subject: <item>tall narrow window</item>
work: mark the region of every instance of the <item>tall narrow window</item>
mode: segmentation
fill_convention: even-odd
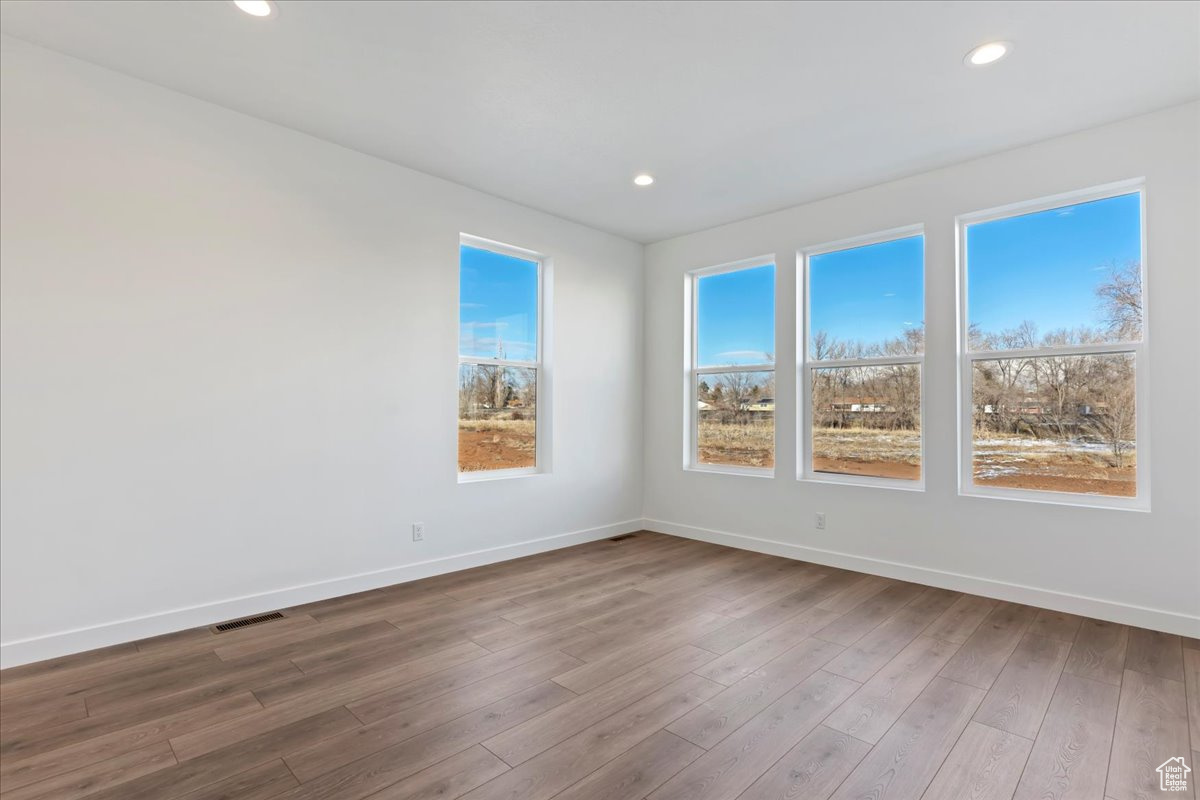
[[[773,474],[775,447],[775,362],[775,267],[773,261],[762,259],[693,272],[690,276],[692,332],[688,376],[689,397],[687,465],[693,468],[754,474]]]
[[[924,347],[924,240],[919,228],[909,228],[812,249],[804,253],[805,331],[800,347],[803,418],[801,478],[898,486],[920,486],[922,481],[922,370]]]
[[[459,375],[458,386],[458,469],[463,479],[535,472],[544,466],[538,455],[546,432],[538,406],[544,378],[541,359],[543,262],[538,254],[465,236],[460,245]]]
[[[962,490],[971,493],[1064,501],[1070,498],[1093,505],[1144,506],[1144,406],[1137,373],[1144,349],[1142,199],[1137,183],[1110,189],[960,217],[963,323],[961,328]]]

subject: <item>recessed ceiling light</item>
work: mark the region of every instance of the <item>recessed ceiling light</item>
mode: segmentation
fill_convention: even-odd
[[[276,12],[275,4],[268,0],[233,0],[233,4],[242,11],[254,17],[263,18],[273,16]]]
[[[635,176],[633,180],[634,184],[640,187],[644,187],[649,186],[654,183],[654,177],[648,174],[643,173]]]
[[[982,66],[994,63],[1002,59],[1011,52],[1012,46],[1011,42],[997,41],[979,45],[968,52],[963,61],[969,66]]]

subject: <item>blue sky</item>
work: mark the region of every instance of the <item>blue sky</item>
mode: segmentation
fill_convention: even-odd
[[[774,308],[775,265],[764,266],[700,277],[697,304],[697,348],[698,366],[737,365],[767,363],[773,360],[775,319]]]
[[[1098,327],[1104,325],[1095,289],[1109,278],[1111,265],[1140,261],[1140,198],[1136,193],[968,226],[967,230],[968,318],[985,333],[1019,326],[1025,319],[1035,323],[1040,334],[1063,328]]]
[[[905,329],[922,327],[924,319],[924,245],[922,236],[918,235],[895,240],[817,255],[810,259],[809,278],[809,295],[810,333],[826,332],[832,338],[843,341],[860,341],[869,346],[904,336]]]
[[[1140,260],[1140,199],[1136,193],[969,226],[967,230],[968,316],[984,332],[1016,327],[1028,319],[1042,332],[1103,324],[1095,288],[1108,278],[1110,266]],[[906,329],[924,325],[923,237],[915,236],[816,256],[810,260],[809,308],[810,332],[825,331],[835,339],[875,344],[901,336]],[[508,359],[535,360],[537,320],[537,263],[462,245],[460,267],[460,354],[470,356],[495,357],[499,340]],[[700,278],[698,304],[698,366],[765,363],[775,354],[774,264]]]
[[[535,262],[463,245],[460,249],[460,355],[490,358],[498,356],[498,346],[502,346],[504,358],[531,361],[536,359],[538,266]]]

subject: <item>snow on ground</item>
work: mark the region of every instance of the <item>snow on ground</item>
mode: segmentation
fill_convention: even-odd
[[[1004,476],[1021,474],[1022,470],[1018,467],[1008,466],[1002,466],[993,464],[985,466],[976,469],[974,475],[979,478],[990,479]]]
[[[1040,439],[1021,437],[1009,437],[983,438],[977,437],[972,440],[976,457],[1011,454],[1015,450],[1049,453],[1071,452],[1097,454],[1106,454],[1111,452],[1111,445],[1103,442],[1076,440]],[[1124,442],[1131,453],[1134,449],[1134,442]]]

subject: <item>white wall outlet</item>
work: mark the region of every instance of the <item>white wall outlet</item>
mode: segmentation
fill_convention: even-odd
[[[416,522],[412,524],[412,538],[414,542],[420,542],[424,540],[425,530],[424,522]]]
[[[820,530],[826,530],[826,516],[824,512],[816,512],[814,522],[815,529]]]

